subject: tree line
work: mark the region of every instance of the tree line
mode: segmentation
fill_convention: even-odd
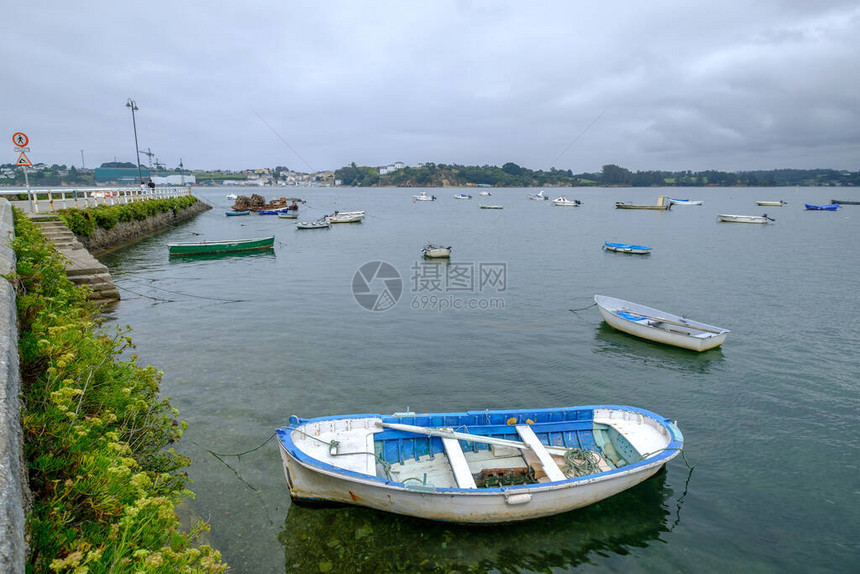
[[[786,169],[727,172],[715,170],[699,171],[632,171],[614,164],[604,165],[600,172],[575,174],[570,170],[532,170],[510,162],[500,166],[472,166],[426,163],[416,167],[407,167],[388,173],[381,174],[378,168],[353,164],[335,170],[335,178],[341,185],[367,187],[380,186],[429,187],[481,186],[504,187],[597,186],[660,187],[671,186],[688,187],[713,186],[812,186],[831,185],[860,186],[860,173],[828,169]]]

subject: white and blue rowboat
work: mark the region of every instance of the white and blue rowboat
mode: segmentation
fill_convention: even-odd
[[[463,200],[472,199],[472,196],[467,194],[460,193],[460,194],[453,195],[455,199],[458,199]]]
[[[703,205],[703,200],[679,199],[670,198],[670,203],[677,205],[684,205],[699,206]]]
[[[624,244],[620,243],[604,242],[603,248],[606,250],[617,252],[633,254],[651,254],[652,248],[647,246],[632,244]]]
[[[676,315],[620,299],[595,294],[594,299],[605,322],[619,331],[641,338],[694,351],[702,352],[720,346],[726,338],[729,330],[684,318]]]
[[[347,503],[425,519],[476,524],[507,523],[559,514],[592,504],[631,488],[652,476],[681,452],[684,437],[674,422],[652,412],[631,406],[600,405],[541,409],[487,410],[446,413],[361,414],[302,419],[292,415],[288,426],[277,430],[282,461],[291,497],[295,500]]]

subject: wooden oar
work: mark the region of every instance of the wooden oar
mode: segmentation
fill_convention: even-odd
[[[656,316],[644,315],[646,314],[630,311],[626,311],[627,313],[657,322],[683,327],[716,334],[723,334],[726,330],[716,330],[702,326],[693,325],[682,321],[678,321],[666,318]]]
[[[515,448],[523,450],[531,450],[530,446],[523,442],[459,432],[449,428],[434,428],[395,423],[377,422],[377,426],[411,433],[444,438],[452,438],[465,441],[482,443]],[[547,450],[555,454],[564,454],[567,450],[565,447],[544,446]]]

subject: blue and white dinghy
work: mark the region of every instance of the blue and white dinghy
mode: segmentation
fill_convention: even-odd
[[[705,351],[720,346],[727,337],[729,330],[699,322],[631,302],[601,295],[595,295],[594,299],[603,318],[609,325],[622,332],[645,339],[694,351]]]
[[[342,502],[425,519],[466,523],[505,523],[559,514],[603,500],[646,480],[681,452],[684,437],[676,425],[668,419],[646,410],[629,406],[599,405],[591,406],[418,414],[411,412],[390,415],[362,414],[302,419],[292,415],[288,426],[277,430],[282,461],[291,497],[296,500]]]

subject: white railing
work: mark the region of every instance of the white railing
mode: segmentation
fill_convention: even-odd
[[[54,212],[58,209],[95,207],[101,205],[112,205],[125,204],[152,199],[159,199],[179,197],[191,194],[191,188],[186,186],[159,186],[152,189],[135,187],[39,188],[22,189],[0,188],[0,196],[6,196],[14,206],[33,213],[48,212]],[[16,200],[8,197],[26,195],[28,200]]]

